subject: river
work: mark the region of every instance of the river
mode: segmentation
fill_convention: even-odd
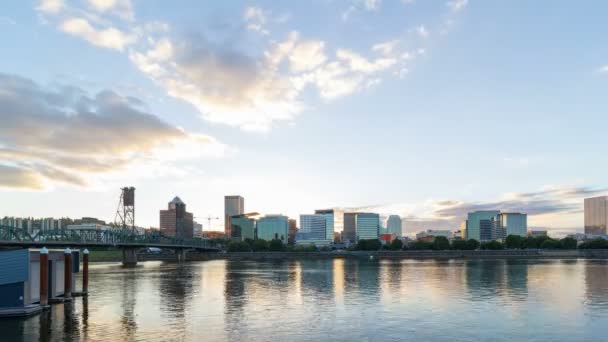
[[[605,340],[608,322],[608,260],[421,260],[334,260],[253,262],[217,260],[182,264],[155,262],[140,263],[136,268],[124,268],[119,264],[92,264],[90,268],[90,297],[77,297],[72,303],[55,305],[43,314],[25,319],[0,320],[0,341],[7,341],[276,341],[477,341],[566,341]]]

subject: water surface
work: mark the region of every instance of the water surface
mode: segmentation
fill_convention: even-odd
[[[142,263],[136,268],[123,268],[118,264],[93,264],[90,269],[90,295],[88,299],[76,298],[72,304],[54,305],[49,312],[31,318],[0,321],[0,341],[73,340],[96,341],[302,341],[348,340],[353,341],[464,341],[481,340],[504,341],[566,341],[605,340],[608,323],[608,260],[479,260],[423,261],[313,260],[270,262],[244,262],[219,260],[178,264],[155,262]]]

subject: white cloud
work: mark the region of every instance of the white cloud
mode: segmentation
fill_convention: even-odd
[[[38,10],[42,12],[51,14],[55,14],[59,12],[63,9],[65,5],[63,1],[64,0],[41,0],[36,8]]]
[[[467,6],[468,2],[468,0],[455,0],[447,2],[447,5],[452,11],[457,12],[463,9]]]
[[[291,69],[296,72],[300,72],[314,69],[315,68],[323,63],[327,60],[324,50],[325,43],[322,41],[304,41],[295,45],[288,58],[290,63]]]
[[[266,20],[267,22],[267,17],[265,13],[261,8],[257,7],[247,7],[243,15],[245,21],[246,21],[248,30],[257,32],[261,34],[266,35],[270,32],[265,28]]]
[[[134,18],[133,7],[130,0],[87,0],[90,6],[97,11],[102,13],[106,12],[115,14],[122,18],[126,20],[133,20]]]
[[[95,175],[118,171],[132,164],[146,163],[150,161],[173,161],[179,159],[222,156],[227,148],[212,137],[190,133],[169,124],[142,109],[143,103],[138,99],[122,96],[110,91],[102,91],[92,97],[81,89],[69,86],[56,89],[47,89],[26,78],[0,73],[0,136],[0,174],[7,171],[8,175],[0,175],[0,186],[39,189],[54,183],[63,183],[86,186]]]
[[[367,60],[367,59],[353,51],[345,49],[339,49],[336,54],[337,58],[347,63],[352,71],[361,72],[366,74],[385,70],[394,65],[397,61],[393,58],[387,58],[383,57],[372,61]]]
[[[81,38],[96,46],[119,50],[123,50],[126,46],[136,42],[136,36],[134,35],[123,32],[113,27],[99,30],[95,29],[86,19],[78,18],[71,18],[62,22],[60,26],[61,30],[67,33]]]
[[[364,3],[365,8],[368,10],[378,10],[381,4],[381,0],[365,0]]]
[[[417,27],[416,31],[420,37],[425,38],[427,38],[429,36],[429,32],[428,31],[425,27],[424,25],[421,25]]]
[[[376,44],[372,46],[372,51],[380,53],[386,56],[389,55],[393,54],[397,45],[399,44],[399,40],[392,40],[385,42]]]
[[[608,73],[608,65],[607,65],[600,67],[598,70],[599,72],[604,73]]]

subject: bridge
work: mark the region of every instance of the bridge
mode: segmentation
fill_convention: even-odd
[[[115,247],[123,250],[123,265],[135,265],[137,261],[137,249],[152,247],[175,250],[178,260],[185,260],[185,255],[188,250],[194,250],[206,252],[217,252],[221,249],[208,239],[170,237],[155,231],[147,231],[142,234],[137,233],[129,229],[118,228],[106,229],[65,229],[41,230],[32,235],[24,229],[0,225],[0,247],[40,248],[45,247],[78,247],[82,248],[99,247]]]

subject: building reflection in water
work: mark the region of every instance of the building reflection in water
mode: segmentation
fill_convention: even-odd
[[[585,292],[586,304],[592,306],[593,310],[608,311],[608,261],[604,260],[589,260],[585,266]]]
[[[185,325],[185,316],[192,302],[195,291],[195,289],[200,287],[200,278],[196,276],[193,264],[173,264],[167,267],[168,269],[160,274],[159,289],[161,307],[163,308],[163,315],[171,320],[172,328],[178,331],[184,331]]]
[[[130,268],[122,278],[121,286],[122,310],[122,314],[120,319],[122,332],[126,340],[132,340],[136,336],[137,330],[137,323],[135,315],[135,309],[137,302],[137,287],[138,279],[136,271]]]

